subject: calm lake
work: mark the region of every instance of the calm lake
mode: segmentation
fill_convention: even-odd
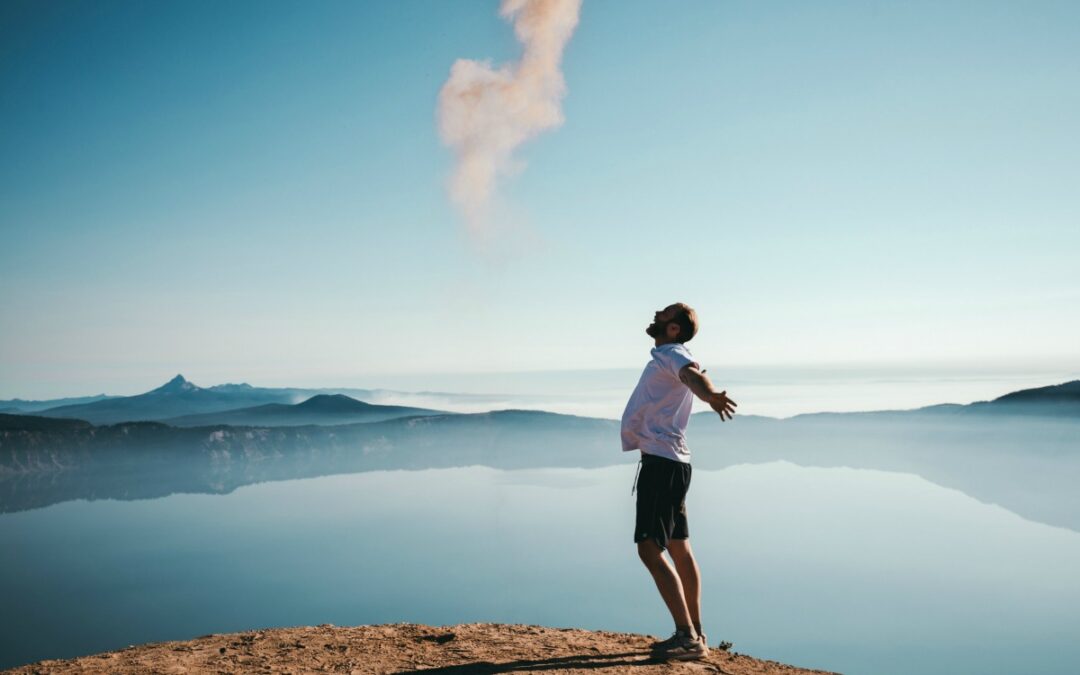
[[[0,667],[116,649],[126,645],[266,627],[321,624],[511,622],[647,633],[666,637],[672,629],[666,610],[632,543],[634,502],[631,491],[636,463],[597,469],[498,470],[484,467],[372,472],[250,485],[226,495],[181,494],[143,501],[79,500],[0,516]],[[1076,673],[1080,650],[1080,533],[1038,523],[910,474],[846,468],[809,468],[776,462],[694,471],[688,500],[691,540],[702,568],[704,624],[711,641],[733,640],[736,652],[850,674]]]

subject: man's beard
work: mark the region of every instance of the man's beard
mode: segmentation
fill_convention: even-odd
[[[651,325],[647,327],[646,332],[649,336],[655,338],[661,335],[665,331],[666,327],[666,322],[662,324],[659,322],[654,321]]]

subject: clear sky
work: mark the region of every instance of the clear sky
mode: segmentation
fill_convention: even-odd
[[[379,386],[388,376],[451,372],[641,368],[651,343],[643,331],[655,310],[677,300],[696,306],[704,324],[690,349],[714,371],[755,364],[1005,364],[1032,361],[1073,369],[1080,356],[1080,2],[643,2],[584,0],[579,25],[564,54],[565,123],[522,147],[523,170],[501,187],[501,198],[523,231],[494,253],[476,250],[444,189],[454,156],[440,142],[435,122],[436,97],[456,58],[513,60],[520,49],[495,2],[6,2],[0,11],[0,398],[139,392],[180,372],[199,383]]]

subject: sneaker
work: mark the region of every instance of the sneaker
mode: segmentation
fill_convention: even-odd
[[[677,629],[672,635],[672,636],[664,640],[658,640],[651,643],[650,648],[654,650],[666,648],[675,643],[680,634]]]
[[[662,649],[674,643],[680,632],[676,631],[671,637],[661,641],[654,641],[650,646],[651,649]],[[708,649],[708,642],[706,634],[702,633],[699,633],[703,646],[704,644]],[[730,643],[727,643],[730,647]]]
[[[672,637],[658,644],[658,646],[653,648],[653,656],[659,659],[692,660],[704,658],[708,653],[708,648],[699,636],[692,637],[687,634],[677,630]]]

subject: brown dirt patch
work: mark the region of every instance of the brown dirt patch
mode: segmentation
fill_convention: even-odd
[[[192,640],[151,643],[74,659],[46,660],[4,671],[9,674],[56,673],[116,674],[177,673],[302,673],[319,672],[364,674],[421,673],[428,675],[494,675],[504,673],[569,673],[650,675],[654,673],[717,673],[731,675],[786,675],[822,673],[726,652],[713,647],[705,660],[660,662],[650,658],[649,645],[655,638],[645,635],[527,625],[479,623],[435,627],[417,624],[393,624],[338,627],[329,624],[207,635]]]

